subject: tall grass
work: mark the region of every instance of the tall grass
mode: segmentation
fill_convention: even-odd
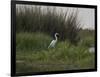
[[[19,32],[43,32],[48,34],[52,36],[53,34],[54,36],[54,33],[58,32],[60,35],[60,40],[66,40],[66,39],[70,41],[71,43],[76,44],[78,42],[79,38],[78,33],[80,28],[80,24],[78,20],[77,19],[78,10],[77,9],[75,13],[73,10],[73,12],[69,14],[69,12],[67,9],[66,12],[58,12],[56,8],[54,6],[52,9],[48,7],[44,7],[46,8],[44,10],[43,7],[39,6],[41,7],[34,6],[36,7],[31,7],[30,9],[24,6],[25,7],[20,7],[22,6],[18,7],[17,6],[16,13],[16,31]]]
[[[16,47],[17,51],[21,50],[22,51],[27,50],[31,51],[38,50],[38,51],[42,49],[46,49],[48,46],[52,38],[50,36],[46,35],[42,34],[44,33],[39,33],[39,32],[35,34],[36,33],[30,33],[24,32],[26,33],[20,33],[16,34],[16,40],[17,38],[16,43]],[[44,39],[44,37],[45,37],[45,38]],[[38,39],[37,40],[37,38],[38,38]]]

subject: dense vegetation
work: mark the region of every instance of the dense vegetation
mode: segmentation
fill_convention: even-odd
[[[95,64],[94,59],[94,53],[89,53],[88,50],[91,45],[94,45],[94,30],[84,29],[84,30],[80,28],[80,24],[77,19],[77,16],[78,12],[73,12],[70,14],[68,14],[68,9],[66,12],[62,12],[64,11],[58,13],[56,8],[51,9],[49,8],[45,8],[45,13],[44,10],[40,7],[33,7],[30,9],[26,7],[19,7],[21,8],[17,8],[16,13],[16,72],[19,73],[31,72],[56,71],[65,70],[84,69],[90,69],[94,68]],[[48,46],[53,38],[52,37],[57,31],[60,35],[58,39],[58,42],[55,48],[49,48],[48,50]]]
[[[52,36],[54,35],[54,33],[58,32],[60,35],[60,40],[66,40],[66,39],[70,41],[71,43],[76,44],[78,42],[79,38],[78,33],[80,29],[80,24],[78,20],[77,21],[77,17],[78,11],[74,12],[73,11],[70,15],[68,12],[69,12],[68,10],[65,12],[61,11],[63,12],[57,12],[56,8],[52,8],[52,9],[47,7],[47,8],[44,9],[46,10],[42,10],[43,6],[42,8],[40,7],[31,7],[31,9],[27,8],[28,7],[25,7],[21,8],[17,8],[16,17],[16,25],[17,23],[16,31],[19,32],[41,32],[46,33]]]

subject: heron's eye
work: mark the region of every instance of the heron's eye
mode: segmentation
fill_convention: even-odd
[[[59,37],[58,33],[57,36],[58,37]]]

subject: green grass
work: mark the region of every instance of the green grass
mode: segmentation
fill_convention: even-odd
[[[82,44],[84,43],[79,43],[79,45],[75,46],[69,43],[71,42],[67,41],[58,41],[58,42],[55,48],[49,48],[48,50],[48,45],[49,45],[52,39],[51,37],[45,34],[41,33],[37,32],[39,33],[17,33],[16,36],[16,72],[18,73],[35,72],[53,71],[67,70],[84,69],[90,69],[94,68],[95,65],[94,58],[95,57],[93,53],[89,53],[88,51],[88,47],[84,45]],[[88,39],[87,42],[89,41]]]

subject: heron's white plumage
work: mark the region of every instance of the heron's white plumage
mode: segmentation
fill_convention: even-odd
[[[57,39],[58,41],[57,37],[58,33],[55,33],[55,40],[52,40],[49,46],[48,47],[48,48],[53,47],[54,49],[56,42],[57,44]]]
[[[53,47],[55,47],[55,45],[57,41],[56,40],[52,40],[48,48]]]

